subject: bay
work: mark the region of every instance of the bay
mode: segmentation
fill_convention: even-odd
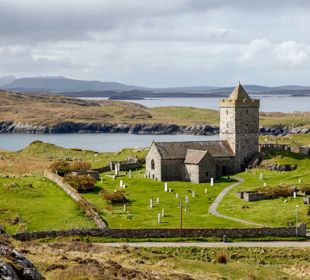
[[[73,133],[68,134],[0,134],[0,149],[14,151],[21,150],[32,142],[38,140],[54,144],[68,148],[78,148],[92,150],[100,152],[112,152],[119,151],[124,148],[140,148],[149,147],[152,141],[200,141],[215,140],[219,139],[219,135],[206,136],[184,135],[141,135],[133,134],[111,133],[93,134],[87,133],[83,134]]]
[[[260,112],[283,112],[288,113],[296,111],[304,112],[306,111],[310,111],[310,97],[294,97],[287,95],[277,95],[269,96],[255,95],[251,95],[252,98],[260,99]],[[215,97],[217,98],[210,98],[147,98],[143,100],[124,100],[124,101],[137,103],[145,106],[151,108],[157,107],[172,106],[181,106],[219,110],[219,102],[221,98]],[[105,100],[108,98],[82,98],[80,99],[97,100]]]

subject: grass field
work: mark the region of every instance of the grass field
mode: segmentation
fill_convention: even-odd
[[[88,220],[77,206],[58,186],[42,177],[21,177],[19,178],[0,178],[0,225],[4,226],[5,230],[9,233],[14,233],[20,231],[49,230],[65,229],[81,227],[95,227],[92,221]]]
[[[264,161],[267,163],[294,164],[298,165],[295,171],[283,172],[270,171],[265,169],[253,169],[248,173],[243,172],[237,175],[245,180],[243,184],[238,186],[229,192],[218,208],[219,212],[229,216],[245,219],[255,222],[271,226],[281,226],[294,225],[296,220],[296,205],[298,205],[298,222],[310,222],[310,215],[306,215],[310,209],[308,205],[303,205],[302,197],[297,197],[295,200],[293,197],[264,200],[255,202],[247,202],[235,196],[236,191],[251,190],[263,186],[264,181],[269,186],[277,186],[281,183],[297,184],[300,178],[304,183],[310,183],[310,157],[301,156],[293,153],[282,153],[279,155]],[[263,180],[260,180],[260,173],[263,173]]]
[[[308,134],[288,134],[290,135],[280,136],[260,136],[260,143],[269,143],[282,144],[286,144],[292,146],[306,146],[310,145],[310,135]]]
[[[93,151],[77,149],[70,149],[57,146],[53,144],[46,143],[39,141],[35,141],[21,151],[16,152],[0,151],[0,173],[7,174],[15,174],[19,175],[26,174],[41,174],[53,161],[66,158],[86,161],[90,163],[92,168],[99,168],[107,165],[112,160],[124,160],[128,158],[128,156],[135,156],[140,159],[144,158],[146,154],[146,149],[124,149],[119,152],[104,152],[100,153]]]
[[[165,183],[143,178],[143,170],[132,173],[132,179],[125,175],[114,180],[107,172],[101,175],[103,179],[102,183],[98,182],[97,187],[95,191],[83,194],[83,196],[93,203],[100,212],[102,216],[108,223],[110,228],[172,228],[180,226],[180,210],[179,205],[182,196],[183,205],[187,211],[183,210],[183,228],[226,227],[241,227],[245,225],[225,220],[208,214],[208,208],[220,191],[225,187],[234,182],[232,181],[228,182],[225,178],[219,180],[214,187],[210,187],[209,183],[199,185],[186,182],[169,182],[168,185],[174,192],[164,192],[164,184]],[[103,189],[112,192],[119,189],[119,181],[122,180],[127,187],[125,190],[126,194],[130,201],[127,207],[126,211],[124,211],[123,205],[110,206],[98,193]],[[162,212],[163,207],[165,211],[165,217],[163,217],[159,225],[157,221],[157,215]],[[151,197],[153,197],[154,205],[152,209],[149,206]],[[185,204],[185,196],[189,196],[189,203]],[[193,189],[196,196],[192,197]],[[180,196],[176,199],[176,192]],[[207,187],[208,193],[204,194]],[[157,196],[160,200],[157,204]]]

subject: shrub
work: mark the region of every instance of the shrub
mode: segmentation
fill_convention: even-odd
[[[82,161],[74,161],[70,163],[70,169],[73,171],[86,171],[90,169],[91,167],[91,166],[88,162]]]
[[[293,187],[286,185],[279,185],[281,186],[273,187],[263,187],[259,188],[256,190],[258,193],[262,193],[266,195],[267,197],[271,198],[275,198],[292,196],[294,189]]]
[[[296,187],[302,192],[306,193],[306,195],[310,194],[310,184],[301,184]]]
[[[223,251],[219,251],[215,256],[215,262],[223,264],[226,264],[228,262],[228,258],[227,253]]]
[[[64,176],[69,173],[73,171],[85,171],[89,170],[91,166],[90,165],[88,162],[80,161],[75,161],[71,162],[63,160],[59,160],[59,161],[54,162],[50,165],[50,169],[54,172],[61,176]]]
[[[50,170],[51,168],[52,172],[56,173],[61,176],[63,176],[67,174],[71,171],[69,162],[61,160],[54,162],[50,165]]]
[[[75,189],[79,192],[81,192],[91,190],[93,189],[96,183],[96,181],[92,176],[86,175],[66,175],[64,178],[64,182],[69,184]]]
[[[110,193],[106,191],[101,191],[100,194],[102,197],[110,203],[113,204],[119,204],[128,202],[128,199],[126,197],[124,192],[119,190],[118,191]]]

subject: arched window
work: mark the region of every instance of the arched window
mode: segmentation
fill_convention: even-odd
[[[155,163],[153,158],[151,161],[151,168],[152,170],[155,169]]]

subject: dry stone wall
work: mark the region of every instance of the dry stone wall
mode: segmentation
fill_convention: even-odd
[[[180,229],[106,229],[75,229],[60,231],[42,231],[18,233],[11,236],[18,240],[24,241],[43,238],[63,236],[91,236],[117,238],[168,238],[179,237],[181,233],[181,237],[218,237],[223,238],[224,236],[229,238],[260,237],[272,236],[275,237],[289,237],[296,236],[296,227],[286,227],[270,228],[267,227],[263,228],[220,229],[216,228],[208,229],[209,228],[201,229],[184,229],[180,232]],[[302,224],[297,227],[297,236],[306,236],[306,225]]]
[[[47,171],[46,171],[44,175],[48,179],[52,181],[58,185],[60,187],[78,204],[82,210],[84,210],[87,216],[91,218],[96,224],[99,228],[105,228],[107,227],[106,223],[105,223],[97,212],[94,206],[85,199],[72,187],[68,184],[63,182],[63,178],[51,172]]]

